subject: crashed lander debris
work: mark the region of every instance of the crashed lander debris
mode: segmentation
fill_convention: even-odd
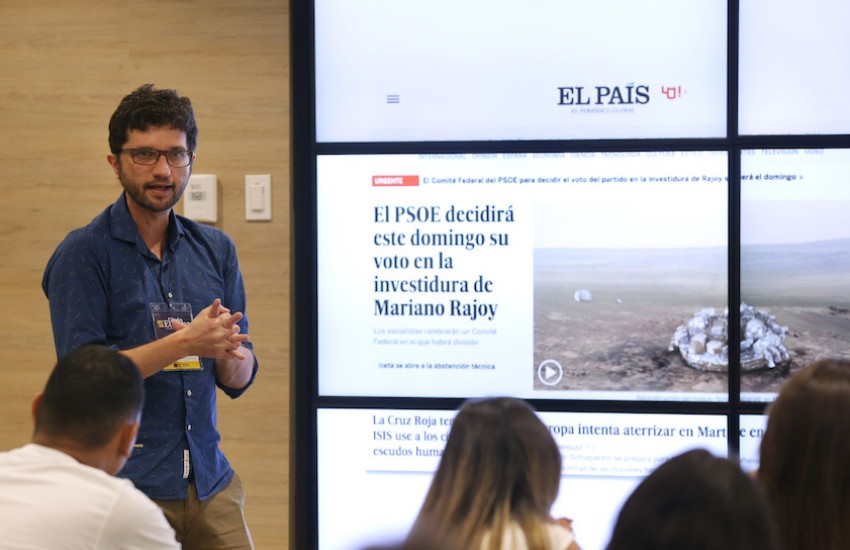
[[[677,327],[671,340],[668,351],[678,350],[689,366],[702,371],[727,372],[729,363],[728,354],[728,308],[722,315],[718,315],[714,308],[706,308],[696,313],[688,322]],[[772,315],[743,303],[740,307],[741,337],[740,351],[742,372],[766,368],[771,369],[790,361],[790,356],[784,344],[788,328],[777,323]]]

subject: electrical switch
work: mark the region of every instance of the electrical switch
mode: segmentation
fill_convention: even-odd
[[[271,220],[271,175],[245,175],[245,216],[247,221],[262,221]]]
[[[199,222],[208,223],[216,223],[218,207],[217,202],[217,176],[210,174],[194,174],[189,177],[187,185],[182,198],[183,204],[183,215],[188,218]]]

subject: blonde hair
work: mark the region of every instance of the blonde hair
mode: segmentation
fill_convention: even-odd
[[[453,423],[444,452],[418,517],[411,532],[411,536],[436,531],[466,548],[479,549],[486,537],[488,549],[500,550],[510,523],[515,522],[524,534],[529,550],[547,550],[548,540],[545,524],[550,518],[550,509],[558,493],[561,473],[561,453],[550,432],[528,404],[518,399],[500,397],[469,401],[462,405]]]

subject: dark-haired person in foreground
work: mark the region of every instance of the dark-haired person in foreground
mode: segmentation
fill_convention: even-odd
[[[49,301],[55,345],[59,357],[84,344],[102,344],[116,348],[133,360],[144,375],[147,396],[136,448],[121,475],[128,478],[163,509],[184,548],[191,550],[249,550],[253,544],[243,511],[245,495],[241,482],[220,448],[216,411],[216,387],[232,398],[238,397],[253,383],[258,366],[248,334],[245,291],[233,241],[220,230],[175,214],[173,208],[186,188],[193,163],[198,132],[190,100],[175,91],[144,85],[123,98],[109,120],[109,163],[122,187],[122,194],[87,226],[71,232],[59,245],[46,266],[42,284]]]
[[[767,426],[761,442],[758,478],[764,488],[778,529],[781,548],[791,550],[815,549],[822,550],[850,549],[850,361],[843,359],[823,359],[796,372],[784,383],[776,399],[768,408]]]
[[[697,449],[675,456],[659,466],[639,484],[623,505],[606,550],[776,550],[776,536],[767,508],[767,504],[757,483],[730,460],[713,456],[705,450]]]
[[[100,346],[85,346],[59,359],[42,391],[33,401],[34,432],[30,444],[0,454],[0,548],[34,548],[56,550],[70,549],[151,550],[180,549],[174,533],[160,509],[128,480],[114,477],[132,452],[140,420],[145,392],[141,376],[132,360],[111,349]]]

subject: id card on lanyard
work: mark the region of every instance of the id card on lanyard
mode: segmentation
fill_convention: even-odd
[[[154,302],[150,303],[154,326],[157,340],[175,331],[172,325],[172,321],[176,320],[186,325],[192,322],[193,317],[191,304],[187,303],[171,303]],[[202,370],[203,366],[198,356],[187,356],[164,368],[163,371],[183,371]]]

